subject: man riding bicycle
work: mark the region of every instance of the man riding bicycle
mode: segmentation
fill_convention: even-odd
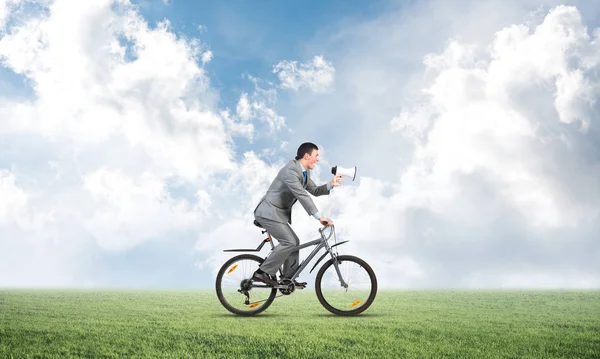
[[[310,177],[310,172],[319,160],[318,148],[315,144],[308,142],[299,146],[295,160],[291,160],[281,169],[254,211],[255,220],[272,236],[280,242],[274,249],[253,275],[252,280],[261,282],[270,285],[277,285],[276,273],[283,263],[283,278],[290,278],[299,265],[299,251],[293,248],[299,245],[299,239],[291,227],[291,208],[298,200],[307,212],[326,226],[330,226],[334,223],[328,218],[324,217],[318,210],[308,193],[316,196],[329,195],[332,188],[341,184],[343,175],[336,175],[329,183],[317,187]],[[293,281],[296,286],[306,286],[306,282]]]

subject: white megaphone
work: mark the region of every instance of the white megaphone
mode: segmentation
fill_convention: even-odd
[[[353,182],[354,181],[356,174],[356,166],[355,166],[351,168],[344,168],[339,166],[335,166],[333,167],[332,168],[332,174],[335,175],[341,175],[345,176],[352,177]]]

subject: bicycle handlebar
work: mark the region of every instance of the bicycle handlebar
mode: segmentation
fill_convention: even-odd
[[[322,238],[326,240],[330,240],[329,239],[332,235],[334,231],[334,225],[332,224],[331,226],[327,226],[320,228],[319,229],[319,233],[320,233]],[[330,228],[330,230],[329,234],[326,239],[325,236],[323,234],[326,228]]]

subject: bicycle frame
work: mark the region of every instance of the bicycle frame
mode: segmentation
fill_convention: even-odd
[[[296,279],[309,263],[323,247],[327,251],[320,257],[312,268],[309,273],[311,273],[326,255],[330,254],[331,258],[335,259],[336,257],[332,251],[332,248],[345,243],[349,241],[348,240],[337,243],[332,246],[329,245],[328,240],[334,232],[333,225],[326,239],[323,233],[326,227],[320,228],[319,231],[322,237],[297,246],[294,246],[293,251],[300,250],[312,246],[316,246],[306,259],[302,261],[300,265],[296,270],[290,280]],[[268,237],[263,240],[256,249],[234,249],[224,250],[224,252],[257,252],[261,250],[265,243],[269,242],[271,246],[271,252],[274,248],[270,234],[267,232]],[[334,266],[338,275],[340,282],[343,287],[347,287],[347,283],[343,280],[342,275],[339,269],[338,262],[334,260]]]
[[[322,248],[326,248],[326,252],[320,257],[312,268],[309,273],[311,273],[326,255],[330,254],[331,258],[335,260],[335,256],[330,249],[336,246],[347,242],[349,241],[344,241],[336,244],[332,246],[329,246],[327,239],[320,238],[295,247],[294,250],[299,250],[310,246],[317,245],[304,261],[300,265],[296,270],[293,275],[290,279],[293,280],[297,278],[303,270],[307,267],[310,262]],[[341,274],[337,261],[335,261],[334,265],[342,286],[346,286]]]

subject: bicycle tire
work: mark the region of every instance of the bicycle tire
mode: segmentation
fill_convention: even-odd
[[[273,288],[269,296],[265,302],[254,310],[242,311],[230,305],[224,297],[221,287],[223,276],[225,272],[230,266],[234,262],[244,259],[254,260],[258,262],[259,266],[264,260],[264,258],[251,254],[242,254],[231,258],[224,263],[218,272],[215,285],[216,287],[217,296],[220,302],[226,309],[232,313],[243,316],[251,316],[256,315],[264,311],[271,305],[275,298],[277,293],[277,289]]]
[[[363,305],[353,310],[341,310],[329,304],[323,295],[321,285],[324,273],[334,262],[333,258],[323,264],[316,276],[315,288],[317,297],[322,306],[330,312],[337,315],[344,316],[348,316],[357,315],[363,312],[369,308],[375,299],[377,291],[377,279],[373,270],[363,259],[350,255],[341,255],[337,257],[338,262],[350,261],[358,264],[366,270],[371,281],[371,289],[368,298]]]

